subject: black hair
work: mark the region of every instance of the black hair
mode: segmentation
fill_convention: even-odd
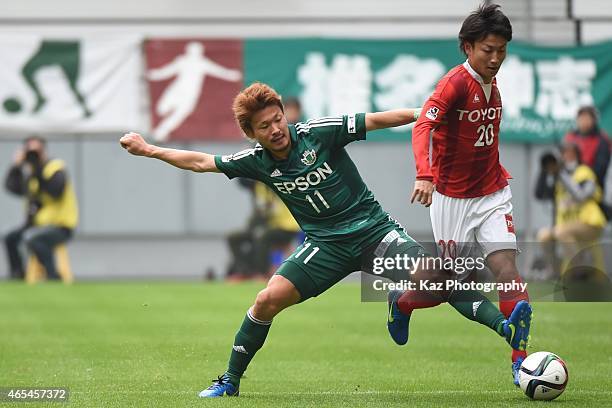
[[[492,34],[500,36],[509,42],[512,38],[512,27],[509,20],[500,9],[500,5],[482,3],[479,8],[470,14],[464,21],[458,36],[461,51],[467,55],[465,47],[466,43],[474,44],[475,42],[483,39]]]

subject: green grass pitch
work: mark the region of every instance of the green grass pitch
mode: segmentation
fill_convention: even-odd
[[[511,382],[509,351],[504,341],[482,325],[466,320],[447,305],[414,313],[409,344],[401,348],[392,343],[385,328],[386,308],[385,303],[361,303],[358,284],[339,285],[323,295],[287,310],[276,318],[267,341],[242,380],[240,397],[200,401],[196,394],[224,371],[236,329],[262,284],[252,283],[236,285],[221,284],[137,282],[133,283],[79,283],[72,286],[49,284],[31,287],[10,283],[0,284],[0,387],[69,387],[71,407],[253,407],[266,406],[301,407],[386,407],[395,405],[408,407],[541,406],[546,403],[529,401]],[[559,354],[568,364],[570,378],[567,390],[551,407],[612,406],[612,303],[536,303],[531,351],[547,350]],[[63,406],[38,402],[21,406]]]

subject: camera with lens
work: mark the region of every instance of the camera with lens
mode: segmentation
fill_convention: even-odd
[[[551,200],[554,196],[554,187],[557,175],[561,165],[557,154],[549,151],[540,156],[540,170],[535,189],[535,198],[542,200]]]
[[[548,151],[542,154],[540,158],[540,171],[548,175],[555,175],[558,173],[560,166],[560,161],[557,155],[553,152]]]
[[[25,161],[35,167],[39,166],[40,164],[40,155],[38,151],[36,150],[27,150],[25,154]]]

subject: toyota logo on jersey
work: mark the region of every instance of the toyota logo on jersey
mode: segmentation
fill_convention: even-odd
[[[460,109],[456,109],[459,114],[459,121],[463,120],[466,116],[468,121],[473,123],[482,121],[487,119],[492,120],[501,118],[502,108],[500,107],[490,107],[492,108],[479,109],[471,110],[471,111]]]

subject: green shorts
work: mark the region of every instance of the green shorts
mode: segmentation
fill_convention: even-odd
[[[302,301],[319,295],[353,272],[358,271],[374,274],[374,258],[386,258],[406,255],[410,257],[423,256],[424,250],[415,240],[411,238],[399,224],[389,221],[386,227],[348,239],[333,241],[321,241],[306,239],[282,264],[276,273],[291,281],[300,293]],[[396,270],[388,269],[378,275],[396,281],[410,278],[406,270]]]

